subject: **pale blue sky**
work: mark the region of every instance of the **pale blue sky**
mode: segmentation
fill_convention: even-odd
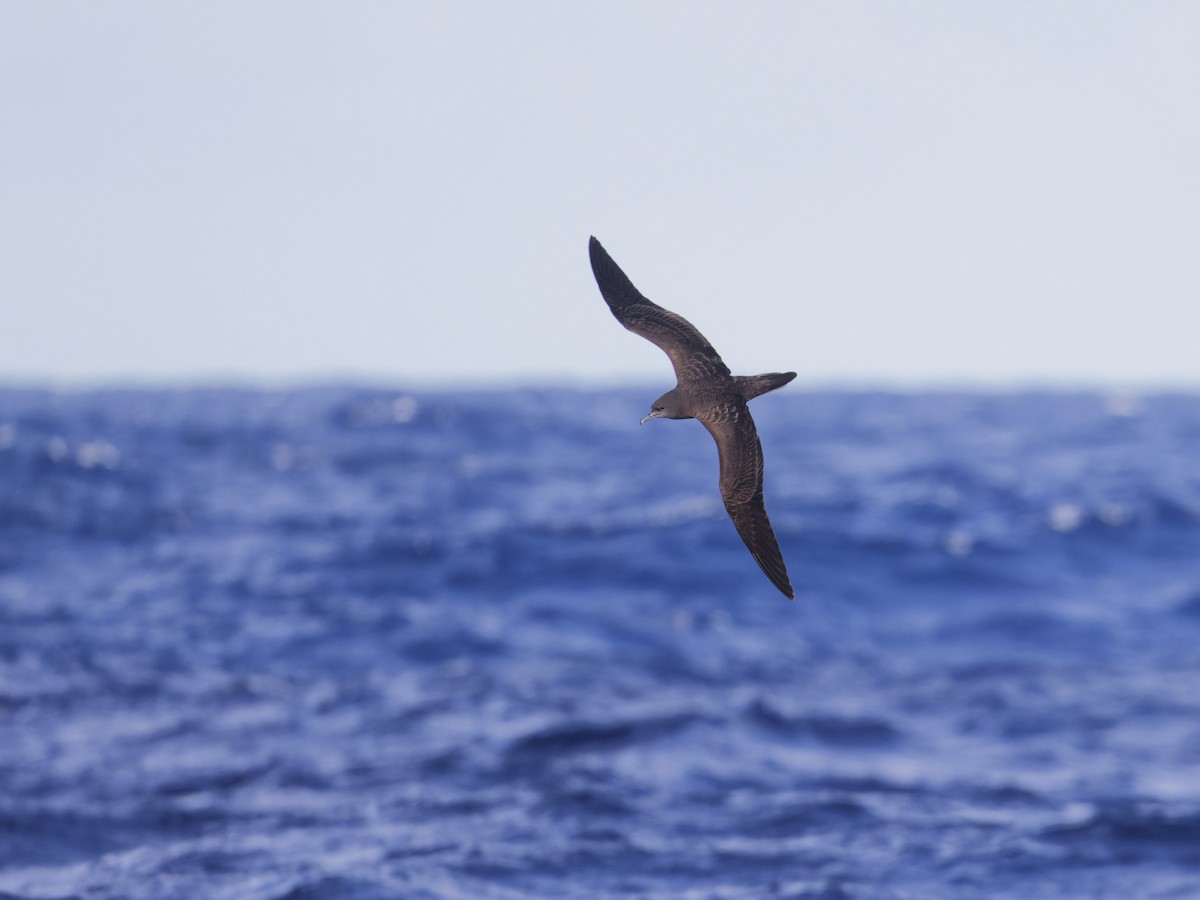
[[[224,380],[361,378],[392,383],[499,380],[670,381],[666,357],[616,324],[599,298],[587,263],[587,235],[596,234],[646,295],[692,319],[738,372],[796,369],[805,383],[1200,385],[1200,5],[1192,2],[801,3],[3,3],[0,15],[0,381]]]

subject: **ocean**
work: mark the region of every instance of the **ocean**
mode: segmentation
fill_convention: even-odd
[[[0,390],[0,898],[374,899],[379,898],[1193,898],[1200,886],[1200,396],[1115,393],[891,393],[786,389],[752,403],[766,455],[766,503],[798,594],[790,603],[762,576],[722,510],[713,441],[696,421],[638,423],[662,385],[636,390],[407,391],[342,387],[284,390]]]

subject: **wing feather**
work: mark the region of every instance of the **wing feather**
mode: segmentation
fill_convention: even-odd
[[[730,376],[730,372],[708,340],[689,322],[681,316],[654,303],[640,293],[595,237],[589,240],[589,254],[594,275],[601,292],[614,316],[626,329],[647,339],[665,352],[671,361],[680,382],[719,375]]]
[[[720,489],[728,514],[754,559],[773,584],[786,596],[794,600],[795,596],[777,540],[767,515],[763,499],[763,454],[755,425],[744,400],[729,400],[700,419],[716,442],[720,461]]]

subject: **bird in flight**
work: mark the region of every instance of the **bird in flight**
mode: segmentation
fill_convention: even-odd
[[[590,237],[589,248],[591,264],[598,286],[612,313],[625,328],[649,340],[666,353],[674,368],[678,385],[654,401],[642,423],[654,418],[698,419],[714,438],[718,449],[720,470],[719,487],[727,512],[756,562],[775,586],[791,600],[795,594],[763,502],[763,456],[760,441],[746,402],[788,383],[797,376],[793,372],[734,377],[707,339],[682,316],[656,305],[640,293],[595,237]]]

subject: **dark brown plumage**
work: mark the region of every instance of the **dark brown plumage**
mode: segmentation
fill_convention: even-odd
[[[667,354],[676,372],[677,385],[652,404],[650,415],[644,418],[697,418],[716,440],[720,463],[720,490],[727,510],[747,548],[772,583],[791,600],[795,597],[777,541],[763,504],[763,456],[758,435],[747,405],[748,400],[789,383],[795,376],[794,372],[734,377],[707,339],[684,318],[651,302],[641,294],[593,236],[589,242],[591,265],[601,293],[617,320],[626,328],[652,342]]]

